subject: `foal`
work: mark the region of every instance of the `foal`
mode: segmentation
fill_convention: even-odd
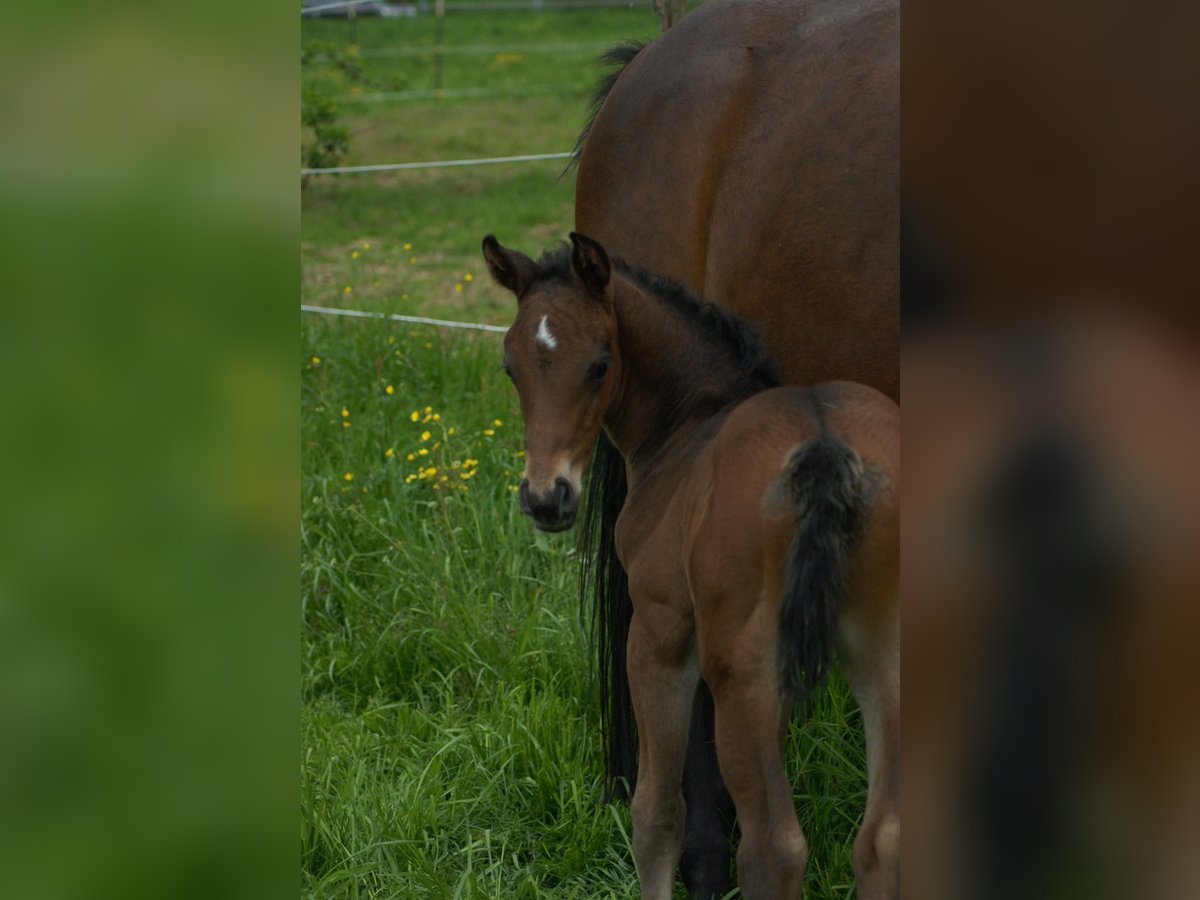
[[[853,852],[860,898],[899,897],[898,409],[890,399],[862,385],[833,383],[805,389],[777,387],[773,368],[742,323],[668,282],[611,262],[601,244],[573,232],[570,245],[534,261],[487,236],[482,248],[492,276],[518,298],[517,318],[505,337],[505,368],[518,389],[525,425],[526,471],[520,490],[521,507],[543,531],[562,531],[574,522],[584,469],[602,427],[626,461],[629,492],[614,535],[635,607],[627,647],[627,666],[639,736],[638,777],[632,803],[635,861],[644,898],[670,898],[682,844],[685,809],[680,784],[693,696],[701,673],[714,694],[718,763],[737,810],[742,836],[738,856],[738,882],[747,900],[799,897],[808,853],[783,767],[783,747],[793,701],[823,677],[835,645],[864,715],[869,773],[868,808]]]

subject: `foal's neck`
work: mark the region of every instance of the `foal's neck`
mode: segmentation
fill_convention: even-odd
[[[669,450],[684,444],[707,422],[755,390],[730,353],[704,331],[704,325],[691,321],[668,301],[623,274],[615,272],[613,293],[617,323],[617,344],[621,364],[620,381],[615,388],[603,423],[607,433],[632,469],[649,464]]]

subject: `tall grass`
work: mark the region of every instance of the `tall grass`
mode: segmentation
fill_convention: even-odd
[[[499,336],[446,335],[376,322],[304,320],[302,328],[302,702],[301,837],[304,892],[319,897],[636,897],[627,808],[601,801],[598,714],[575,597],[576,566],[572,536],[536,533],[519,513],[512,491],[521,469],[520,419],[513,392],[499,371]],[[809,897],[844,897],[850,894],[849,844],[863,804],[862,755],[857,714],[841,680],[814,700],[811,721],[794,735],[789,767],[812,852]]]

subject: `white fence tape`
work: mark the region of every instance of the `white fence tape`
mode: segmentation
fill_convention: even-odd
[[[321,168],[301,168],[301,175],[326,174],[346,174],[471,166],[562,159],[566,159],[572,156],[571,152],[552,153],[472,159],[348,166]]]
[[[652,6],[652,0],[534,0],[525,3],[489,2],[456,2],[452,0],[443,5],[444,11],[531,11],[606,8],[638,8]],[[370,0],[340,0],[315,6],[302,7],[300,16],[313,16],[319,13],[366,5]],[[398,16],[409,16],[415,12],[432,13],[435,8],[431,5],[422,11],[412,3],[400,5],[392,4],[390,12]]]
[[[480,87],[449,89],[444,88],[416,89],[407,91],[341,95],[338,100],[347,104],[358,103],[398,102],[431,99],[448,99],[471,98],[481,99],[578,93],[582,94],[587,92],[590,88],[564,84],[546,84],[502,88]]]
[[[329,308],[302,304],[300,308],[303,312],[339,316],[360,318],[383,319],[415,324],[423,324],[441,327],[475,330],[498,333],[505,333],[509,330],[505,327],[475,323],[468,323],[424,317],[372,312],[340,308]]]

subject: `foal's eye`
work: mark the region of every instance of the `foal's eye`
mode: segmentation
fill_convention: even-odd
[[[600,381],[606,376],[609,366],[609,358],[605,356],[596,360],[589,366],[587,374],[588,378],[593,381]]]

